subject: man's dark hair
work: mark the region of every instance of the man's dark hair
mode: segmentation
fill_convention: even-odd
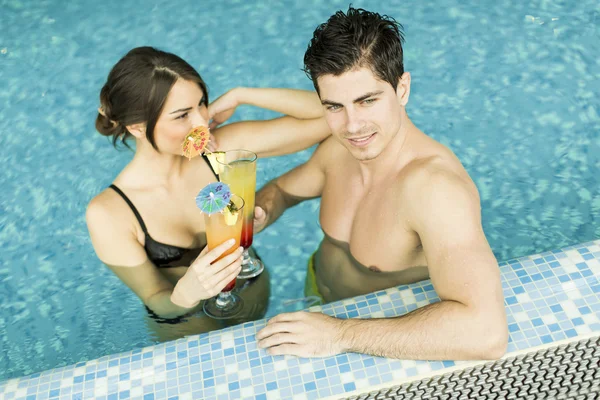
[[[399,79],[404,72],[402,44],[404,40],[403,27],[394,18],[350,6],[347,12],[339,11],[329,18],[327,22],[320,25],[315,30],[304,57],[304,70],[313,82],[315,89],[319,92],[317,80],[321,76],[330,74],[336,76],[356,68],[368,67],[377,78],[387,82],[396,90]]]

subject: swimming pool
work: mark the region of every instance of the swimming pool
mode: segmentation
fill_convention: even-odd
[[[0,159],[2,191],[0,202],[0,380],[152,344],[143,322],[144,311],[136,297],[96,259],[87,235],[83,213],[89,199],[109,184],[118,170],[128,161],[131,153],[115,151],[93,128],[99,90],[111,66],[131,47],[149,44],[179,54],[196,67],[208,83],[212,99],[236,85],[312,87],[300,69],[304,50],[314,27],[346,2],[291,2],[255,5],[227,0],[204,11],[193,1],[158,1],[135,5],[110,0],[101,4],[87,0],[66,5],[54,0],[37,3],[35,10],[18,1],[0,1],[0,73],[4,90],[0,91]],[[485,232],[499,261],[600,238],[600,102],[595,94],[600,92],[600,9],[596,1],[567,2],[539,1],[526,5],[487,1],[468,7],[455,0],[444,0],[444,8],[416,2],[355,2],[354,6],[362,6],[395,16],[406,28],[405,64],[414,79],[408,113],[420,129],[453,148],[480,188]],[[318,201],[309,202],[294,208],[254,241],[270,269],[273,283],[269,315],[295,307],[283,301],[301,297],[306,260],[322,238],[317,221]],[[259,186],[309,157],[310,150],[295,155],[259,161]],[[272,114],[243,107],[235,118],[265,118]]]

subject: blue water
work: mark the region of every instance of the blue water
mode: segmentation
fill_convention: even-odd
[[[151,45],[176,53],[194,65],[208,83],[213,98],[236,86],[313,88],[301,70],[304,51],[315,26],[348,3],[340,1],[200,2],[188,0],[131,2],[83,0],[79,2],[0,0],[0,287],[0,380],[152,344],[143,322],[144,313],[138,299],[95,258],[85,227],[84,210],[89,200],[108,185],[132,155],[115,149],[93,129],[99,91],[111,66],[132,47]],[[406,27],[405,66],[412,74],[412,89],[408,113],[419,128],[450,147],[457,154],[481,190],[484,230],[499,261],[600,238],[600,39],[600,6],[597,0],[520,2],[486,0],[469,7],[459,0],[430,3],[425,1],[354,1],[354,5],[394,15]],[[319,201],[309,201],[290,211],[254,241],[270,269],[273,286],[269,315],[294,307],[283,302],[301,296],[306,260],[322,238],[317,221]],[[307,159],[313,149],[290,156],[259,161],[259,185]],[[243,106],[232,120],[274,117],[273,113]]]

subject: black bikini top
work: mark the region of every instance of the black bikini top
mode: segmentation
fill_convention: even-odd
[[[127,196],[116,185],[112,184],[109,187],[116,191],[125,201],[132,210],[142,229],[145,235],[145,242],[144,247],[148,257],[158,268],[167,268],[176,266],[178,265],[169,265],[169,264],[182,259],[188,253],[192,252],[198,254],[200,250],[195,248],[189,249],[167,244],[156,241],[151,237],[143,220],[137,209]],[[203,157],[215,175],[218,179],[217,175],[205,156]]]

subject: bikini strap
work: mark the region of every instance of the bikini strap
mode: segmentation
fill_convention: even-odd
[[[122,191],[122,190],[112,183],[109,187],[111,188],[121,196],[129,206],[133,212],[137,219],[143,231],[146,235],[148,234],[147,229],[145,225],[141,216],[136,208],[130,200]]]

